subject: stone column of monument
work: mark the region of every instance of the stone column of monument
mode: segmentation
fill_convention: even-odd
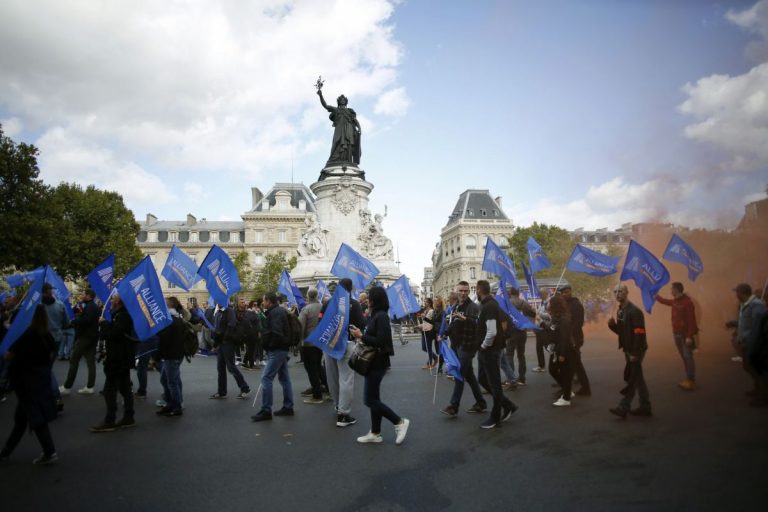
[[[327,106],[322,95],[322,81],[318,80],[317,88],[321,103],[330,113],[330,118],[334,125],[334,135],[330,156],[317,182],[309,186],[316,196],[315,207],[318,215],[306,218],[307,229],[299,243],[298,249],[299,255],[297,266],[290,272],[299,287],[314,286],[318,279],[337,280],[330,271],[341,243],[346,243],[374,263],[381,270],[376,279],[387,285],[401,276],[394,262],[392,242],[383,233],[383,217],[370,211],[368,207],[369,196],[375,186],[365,179],[365,173],[359,166],[361,151],[361,132],[354,110],[347,108],[347,99],[343,95],[338,98],[336,107]]]

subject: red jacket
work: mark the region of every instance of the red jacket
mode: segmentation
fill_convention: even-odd
[[[698,331],[693,301],[685,293],[678,298],[666,299],[656,294],[656,299],[659,303],[673,307],[671,316],[673,333],[683,335],[687,338],[692,338]]]

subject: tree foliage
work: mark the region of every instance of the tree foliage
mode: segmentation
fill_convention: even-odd
[[[38,150],[32,145],[21,143],[17,144],[5,135],[0,124],[0,225],[2,229],[3,248],[0,252],[0,269],[9,268],[28,270],[48,262],[50,238],[54,230],[54,218],[49,215],[46,206],[51,191],[39,177],[39,169],[37,163]]]
[[[276,291],[280,276],[283,270],[291,271],[297,265],[297,258],[295,255],[286,261],[285,256],[281,253],[276,254],[270,254],[265,257],[264,265],[256,277],[254,282],[253,293],[254,298],[262,297],[265,292],[272,291]]]
[[[522,270],[521,262],[528,264],[527,241],[529,237],[533,237],[541,246],[552,266],[536,274],[537,278],[547,278],[558,280],[572,251],[576,244],[565,229],[553,225],[541,224],[534,222],[531,226],[523,228],[517,228],[513,236],[508,239],[510,244],[510,251],[521,274]],[[610,287],[615,283],[609,279],[590,276],[582,273],[566,271],[563,277],[563,282],[567,282],[573,286],[574,294],[583,297],[598,297],[609,298]],[[616,246],[609,246],[608,253],[612,255],[618,255],[624,252]]]
[[[83,277],[111,252],[116,252],[117,274],[125,273],[141,259],[141,253],[136,244],[139,225],[119,194],[100,190],[90,185],[86,189],[74,184],[62,183],[54,188],[47,185],[40,179],[37,161],[38,150],[33,146],[22,143],[16,144],[4,134],[0,125],[0,223],[3,227],[3,248],[0,252],[0,268],[12,267],[18,270],[28,270],[48,263],[65,279],[75,280]]]

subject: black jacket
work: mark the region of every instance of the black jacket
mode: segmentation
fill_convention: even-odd
[[[495,299],[491,296],[487,296],[482,300],[480,314],[478,321],[477,336],[477,346],[480,347],[484,340],[488,331],[487,321],[495,321],[496,334],[492,343],[493,350],[500,350],[504,348],[505,344],[505,329],[502,324],[506,316],[502,311]]]
[[[216,312],[214,318],[214,323],[215,331],[213,335],[215,344],[218,345],[225,343],[234,344],[238,342],[237,337],[237,322],[234,308],[228,307],[227,308]]]
[[[372,311],[361,340],[367,345],[379,348],[379,351],[371,366],[372,369],[386,369],[390,364],[389,357],[394,355],[394,350],[392,340],[390,319],[387,312],[382,310]]]
[[[100,314],[100,310],[93,300],[79,303],[76,309],[78,312],[72,322],[72,324],[75,328],[77,338],[89,338],[95,341],[98,336],[98,331]]]
[[[289,346],[288,331],[288,312],[282,307],[278,305],[274,305],[266,311],[266,327],[262,337],[262,348],[267,351],[282,350],[288,350]]]
[[[555,353],[559,356],[565,357],[567,359],[571,358],[574,354],[575,349],[572,326],[570,320],[566,318],[555,320],[554,318],[551,325],[552,336],[552,340],[555,344]]]
[[[136,342],[132,320],[124,306],[112,311],[112,320],[109,324],[105,339],[106,357],[104,361],[104,367],[105,373],[118,373],[124,371],[129,370],[135,366],[135,346]]]
[[[164,329],[158,333],[158,339],[157,354],[159,359],[168,360],[182,360],[184,357],[184,342],[186,327],[184,324],[184,320],[177,316],[172,316],[172,323]]]
[[[579,299],[575,297],[571,297],[567,304],[570,312],[571,320],[571,326],[575,345],[578,349],[584,344],[584,338],[583,329],[585,312],[582,304]]]
[[[350,298],[350,319],[349,324],[355,326],[362,331],[366,326],[366,320],[363,313],[360,303],[356,300]],[[320,317],[321,319],[331,301],[327,301],[323,306],[321,310]],[[348,339],[352,339],[350,334]]]
[[[453,317],[450,321],[447,331],[451,342],[452,347],[458,347],[465,351],[475,351],[478,349],[477,334],[478,320],[480,311],[478,306],[472,301],[468,299],[462,304],[457,304],[452,313]],[[462,313],[467,319],[462,321],[454,316],[458,313]]]
[[[647,343],[643,312],[632,303],[628,301],[624,307],[620,307],[617,314],[618,322],[609,322],[609,328],[614,332],[618,334],[619,346],[624,352],[634,356],[641,356],[648,348]]]

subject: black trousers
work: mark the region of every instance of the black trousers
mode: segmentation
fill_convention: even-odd
[[[502,408],[507,409],[512,408],[514,405],[503,393],[501,385],[500,366],[500,361],[502,356],[500,350],[490,349],[485,349],[478,352],[478,356],[482,363],[493,399],[493,405],[490,416],[493,421],[500,422]]]
[[[562,362],[558,361],[558,356],[553,354],[552,358],[550,360],[549,370],[551,375],[555,379],[562,389],[562,397],[566,400],[570,400],[571,397],[573,378],[576,361],[575,350],[570,354],[566,355],[566,360]]]
[[[117,393],[120,393],[124,402],[124,419],[133,419],[134,415],[134,400],[132,390],[132,384],[130,376],[130,369],[120,370],[105,370],[104,398],[107,408],[105,419],[105,424],[114,423],[116,419],[117,409]]]
[[[535,331],[536,341],[536,352],[538,363],[538,367],[542,368],[546,368],[545,362],[545,358],[544,349],[548,341],[546,334],[542,331]]]
[[[580,391],[587,393],[591,393],[591,387],[589,379],[587,375],[582,361],[581,352],[581,347],[576,347],[572,362],[573,370],[580,384]]]
[[[327,384],[322,366],[323,351],[315,346],[301,346],[303,363],[309,379],[313,394],[313,398],[322,399],[322,394],[323,386],[327,388]]]
[[[5,445],[2,450],[3,455],[10,455],[19,443],[28,425],[28,418],[20,403],[17,403],[14,416],[14,426],[10,435],[6,441]],[[56,452],[47,422],[45,422],[36,428],[32,429],[41,445],[44,454],[48,456]]]

